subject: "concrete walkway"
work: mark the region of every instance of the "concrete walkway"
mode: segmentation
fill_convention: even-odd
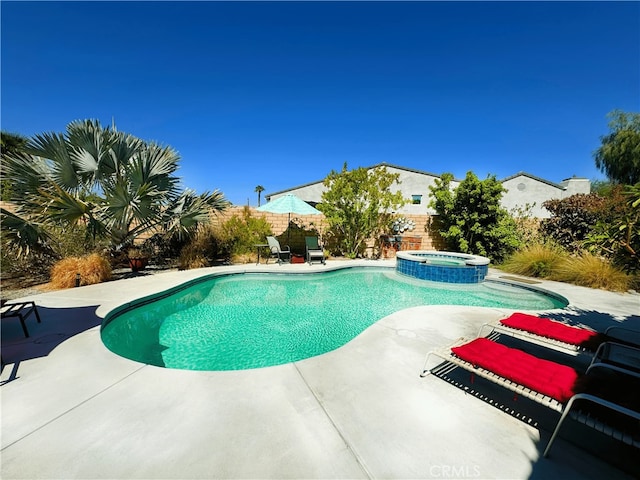
[[[129,361],[106,350],[100,339],[100,323],[109,310],[139,297],[161,291],[210,272],[323,270],[345,262],[326,265],[237,266],[145,276],[34,296],[43,318],[40,325],[31,317],[27,322],[31,337],[25,340],[18,321],[4,320],[2,326],[2,356],[6,364],[1,374],[2,426],[1,475],[2,479],[81,479],[310,478],[315,479],[354,478],[628,478],[622,471],[562,438],[556,442],[549,458],[540,457],[549,437],[545,409],[507,398],[507,410],[533,408],[535,421],[520,420],[466,390],[434,376],[419,377],[427,352],[463,337],[474,338],[482,324],[510,313],[501,309],[442,306],[418,307],[397,312],[379,321],[343,347],[321,356],[285,365],[245,371],[207,372],[164,369]],[[539,286],[567,297],[571,305],[562,311],[550,311],[574,323],[600,329],[622,322],[640,329],[640,294],[619,294],[542,281]],[[488,385],[475,387],[497,398],[505,393]],[[362,261],[363,265],[394,265],[383,261]]]

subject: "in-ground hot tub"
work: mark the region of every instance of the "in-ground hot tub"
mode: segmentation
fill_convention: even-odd
[[[479,283],[483,281],[488,272],[489,259],[481,256],[441,251],[399,251],[396,256],[397,261],[396,272],[424,280],[451,283]]]

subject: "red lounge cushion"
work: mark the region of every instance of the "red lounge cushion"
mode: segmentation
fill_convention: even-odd
[[[548,319],[522,313],[514,313],[508,318],[501,320],[502,324],[509,327],[522,330],[548,338],[564,342],[573,345],[581,345],[593,340],[598,336],[598,333],[587,329],[569,326],[559,322]]]
[[[478,367],[488,370],[528,388],[553,398],[563,403],[574,395],[574,385],[578,377],[578,373],[570,367],[536,357],[520,350],[507,347],[485,338],[478,338],[464,345],[452,348],[452,352],[460,358]]]

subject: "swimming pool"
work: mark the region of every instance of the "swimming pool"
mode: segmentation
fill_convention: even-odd
[[[240,370],[283,364],[319,355],[341,347],[375,322],[396,311],[414,306],[445,304],[495,307],[525,310],[542,310],[565,307],[567,303],[565,299],[497,282],[468,285],[457,285],[428,282],[403,276],[389,268],[363,267],[311,274],[231,274],[204,278],[191,286],[155,296],[109,313],[103,322],[101,333],[103,343],[114,353],[139,362],[170,368],[198,370]]]

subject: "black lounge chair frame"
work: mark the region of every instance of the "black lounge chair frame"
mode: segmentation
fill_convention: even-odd
[[[547,407],[559,412],[561,416],[543,453],[544,458],[548,456],[552,446],[565,420],[569,415],[574,420],[610,436],[615,439],[624,443],[640,449],[640,439],[634,436],[606,424],[580,409],[579,405],[586,403],[596,404],[631,418],[636,422],[640,422],[640,412],[629,409],[593,395],[585,393],[578,393],[573,396],[564,404],[555,399],[505,378],[495,373],[477,366],[454,355],[451,348],[465,344],[469,341],[465,339],[460,339],[454,344],[444,349],[430,351],[427,355],[420,377],[425,377],[429,375],[434,367],[428,369],[427,364],[431,356],[439,357],[449,364],[466,370]],[[596,369],[601,368],[622,373],[640,379],[640,374],[634,371],[597,361],[590,365],[585,375]]]
[[[15,317],[19,318],[25,337],[29,338],[29,333],[25,323],[26,318],[34,312],[38,323],[41,323],[41,319],[38,312],[35,302],[31,301],[26,301],[28,302],[6,303],[1,307],[5,309],[0,313],[2,319]]]

